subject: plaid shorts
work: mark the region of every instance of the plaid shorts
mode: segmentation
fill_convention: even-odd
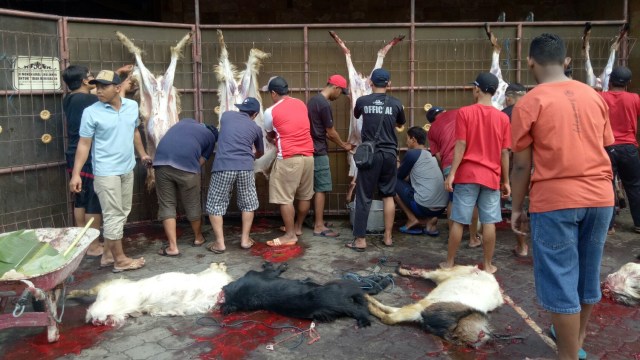
[[[245,212],[249,212],[257,210],[259,206],[255,183],[255,173],[251,170],[246,171],[216,171],[212,173],[206,205],[206,210],[208,214],[216,216],[221,216],[225,215],[227,209],[232,195],[234,184],[237,184],[237,204],[240,211]]]

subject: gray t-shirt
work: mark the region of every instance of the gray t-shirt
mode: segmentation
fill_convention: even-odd
[[[212,170],[213,171],[242,171],[253,170],[253,165],[255,158],[253,151],[255,145],[256,151],[263,152],[264,150],[262,129],[245,113],[233,111],[227,111],[222,114],[220,121],[220,129],[217,149]]]
[[[409,149],[405,155],[398,171],[398,178],[403,179],[409,176],[411,184],[415,192],[414,197],[415,202],[422,206],[433,210],[443,208],[447,206],[449,201],[449,196],[444,187],[444,179],[435,157],[433,157],[429,151],[420,149]]]

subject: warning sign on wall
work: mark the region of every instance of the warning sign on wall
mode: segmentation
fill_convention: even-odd
[[[18,56],[14,63],[13,86],[15,90],[57,90],[61,88],[60,70],[59,59],[55,57],[46,57]]]

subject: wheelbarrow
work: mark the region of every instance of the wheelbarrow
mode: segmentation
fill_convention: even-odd
[[[58,324],[62,321],[66,284],[72,280],[72,273],[77,269],[89,246],[99,235],[99,231],[92,228],[84,228],[70,227],[68,228],[41,228],[35,230],[39,242],[46,242],[61,253],[70,249],[69,256],[64,263],[53,270],[42,274],[17,275],[8,280],[0,280],[0,330],[15,327],[24,327],[47,326],[47,338],[49,342],[56,342],[59,338]],[[3,313],[10,298],[19,296],[13,313]],[[43,310],[41,311],[25,312],[25,308],[32,296],[34,301],[34,310]],[[61,312],[58,317],[58,301],[62,297]]]

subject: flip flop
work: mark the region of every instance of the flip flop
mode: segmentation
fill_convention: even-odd
[[[430,231],[425,228],[423,231],[424,234],[428,236],[435,237],[439,236],[440,234],[441,233],[437,230],[433,231]]]
[[[215,254],[221,254],[225,253],[225,250],[221,250],[213,248],[213,245],[216,243],[211,243],[208,247],[207,245],[207,250],[208,250],[214,253]]]
[[[292,246],[297,244],[297,241],[289,242],[285,243],[281,242],[279,238],[275,238],[275,239],[267,241],[266,244],[271,247],[281,247]]]
[[[339,235],[341,234],[337,233],[331,229],[327,229],[319,233],[314,232],[313,234],[314,236],[323,237],[335,238],[339,237]]]
[[[587,359],[587,355],[586,351],[581,348],[578,351],[578,359],[583,360]],[[556,333],[553,325],[551,325],[550,330],[550,334],[554,340],[557,340]]]
[[[120,273],[126,271],[130,271],[139,269],[145,266],[143,257],[138,259],[135,259],[127,266],[123,268],[114,267],[112,270],[113,273]]]
[[[193,247],[200,247],[206,243],[207,242],[205,238],[202,243],[196,243],[196,239],[195,238],[191,245]]]
[[[364,252],[366,249],[366,247],[357,247],[355,244],[356,240],[355,239],[349,243],[346,243],[345,246],[346,247],[354,251],[359,252]]]
[[[401,226],[398,230],[402,233],[414,235],[418,235],[423,233],[423,230],[421,229],[408,228],[405,226]]]
[[[99,269],[103,269],[108,267],[112,267],[114,265],[115,261],[110,261],[112,262],[103,263],[105,264],[101,263],[100,262]]]
[[[250,240],[250,245],[246,247],[241,245],[241,248],[246,250],[250,249],[255,245],[255,241],[251,239]]]
[[[158,253],[158,255],[168,257],[180,257],[181,255],[181,253],[174,254],[170,254],[166,251],[168,247],[167,245],[163,245],[165,246],[161,247],[161,252]]]
[[[481,242],[477,245],[473,245],[475,246],[468,245],[469,248],[477,248],[482,246],[483,245],[483,241],[481,236],[476,235],[476,239],[480,241]]]

